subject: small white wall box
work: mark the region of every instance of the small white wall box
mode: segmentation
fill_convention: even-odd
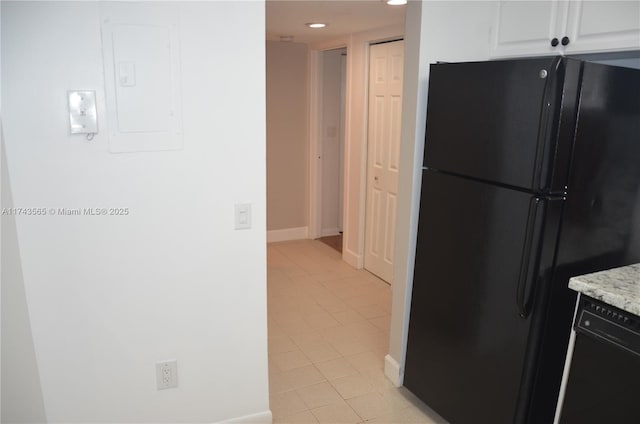
[[[98,132],[96,102],[96,95],[95,91],[68,91],[69,122],[71,134],[94,134]]]

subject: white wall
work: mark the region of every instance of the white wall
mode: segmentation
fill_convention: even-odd
[[[495,3],[490,1],[410,1],[407,8],[405,47],[405,64],[402,131],[400,161],[398,217],[396,231],[396,261],[395,265],[389,354],[386,359],[385,373],[396,384],[402,384],[408,326],[416,243],[418,214],[420,195],[422,161],[424,146],[429,65],[438,61],[456,61],[485,60],[489,59],[491,21]]]
[[[2,239],[0,244],[2,251],[1,262],[1,308],[2,325],[1,340],[1,369],[2,373],[1,384],[1,403],[3,407],[0,415],[3,423],[15,422],[38,423],[46,421],[41,388],[26,300],[16,230],[15,217],[10,215],[2,215]],[[1,183],[2,195],[1,200],[2,208],[14,208],[8,177],[3,144],[2,149],[2,179]]]
[[[129,207],[129,216],[17,216],[14,243],[3,243],[3,254],[17,261],[8,275],[3,268],[2,284],[12,283],[15,293],[24,292],[23,320],[12,321],[3,308],[2,325],[30,325],[36,365],[15,354],[7,365],[3,329],[3,366],[37,368],[44,407],[48,422],[214,422],[254,414],[268,422],[267,335],[266,331],[265,102],[264,6],[263,2],[129,3],[117,7],[147,8],[150,13],[166,7],[177,8],[180,22],[184,147],[181,151],[109,154],[107,132],[113,122],[106,122],[100,29],[100,2],[1,2],[3,126],[7,168],[15,207]],[[65,99],[67,89],[92,89],[97,91],[100,132],[91,143],[80,136],[68,136]],[[178,359],[179,388],[156,391],[154,362],[172,358]],[[234,232],[234,203],[253,203],[253,229]],[[15,386],[3,379],[2,398],[10,399]],[[19,421],[24,417],[7,415],[3,404],[3,421]],[[229,42],[229,34],[243,34]]]
[[[307,44],[272,41],[267,41],[266,66],[267,96],[267,227],[270,232],[270,238],[276,239],[280,236],[296,238],[296,228],[301,237],[306,237],[306,228],[308,224],[308,134],[307,120],[308,116]]]

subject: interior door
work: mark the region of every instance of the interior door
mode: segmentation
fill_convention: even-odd
[[[365,238],[365,248],[364,267],[390,284],[393,279],[393,265],[395,245],[395,232],[399,163],[399,152],[401,129],[402,86],[404,41],[394,41],[370,46],[368,121],[368,141],[367,164]]]

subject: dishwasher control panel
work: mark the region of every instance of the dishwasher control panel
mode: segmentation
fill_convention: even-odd
[[[612,306],[591,298],[582,297],[580,303],[576,321],[574,327],[575,331],[607,342],[640,357],[640,317]]]

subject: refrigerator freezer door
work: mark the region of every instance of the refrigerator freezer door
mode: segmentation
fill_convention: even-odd
[[[556,156],[560,155],[564,161],[560,166],[568,167],[568,154],[562,155],[571,145],[572,139],[562,138],[568,146],[556,146],[560,113],[565,89],[565,104],[574,102],[580,67],[570,66],[569,73],[565,72],[568,63],[575,64],[579,62],[556,58],[444,64],[432,65],[430,73],[424,165],[438,170],[533,191],[549,189]],[[570,84],[565,88],[565,75]]]
[[[576,294],[566,287],[571,276],[580,275],[640,262],[640,70],[621,68],[585,62],[583,74],[580,107],[573,159],[568,182],[568,195],[564,209],[553,280],[547,310],[546,326],[540,348],[539,361],[546,365],[538,370],[530,411],[530,423],[543,422],[553,416],[553,409],[549,410],[548,405],[555,405],[562,373]]]
[[[537,312],[535,305],[532,314],[522,318],[522,304],[529,305],[536,294],[543,228],[544,211],[537,208],[545,202],[527,193],[428,170],[423,173],[421,208],[404,381],[405,386],[446,419],[456,423],[505,423],[514,421],[524,371],[527,367],[527,345]]]
[[[620,266],[640,260],[640,70],[613,67],[585,62],[578,124],[573,159],[569,181],[567,207],[559,253],[559,265],[582,263],[586,265],[581,271],[594,272],[601,266],[613,267]]]

